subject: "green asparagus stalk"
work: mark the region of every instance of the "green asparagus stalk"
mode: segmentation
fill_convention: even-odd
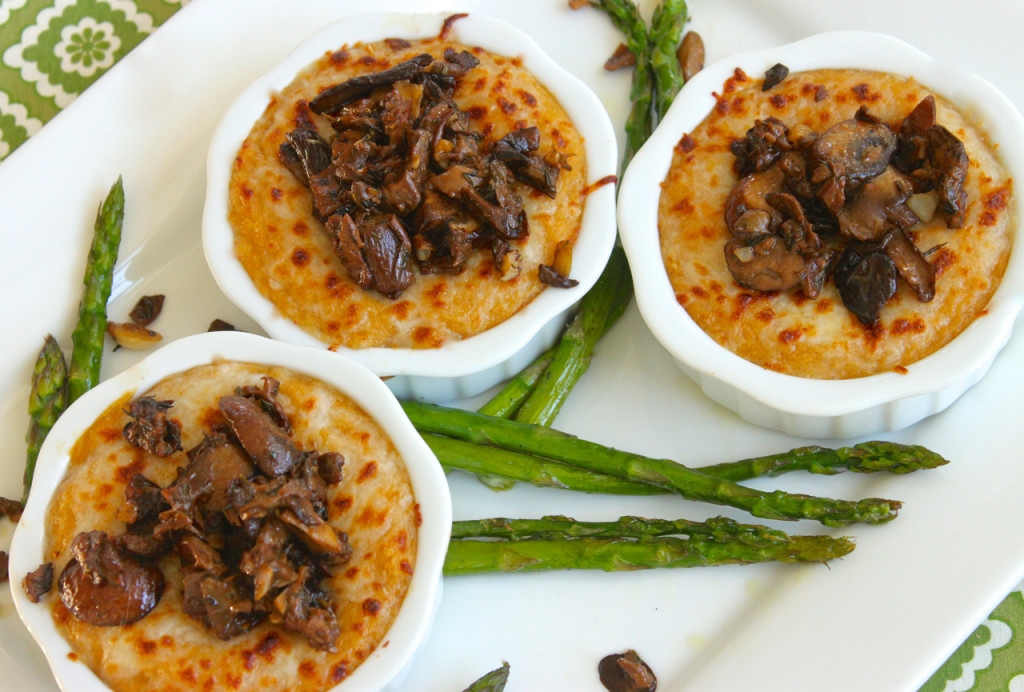
[[[602,473],[598,473],[560,462],[491,445],[485,445],[421,431],[421,435],[447,470],[456,469],[492,479],[527,482],[539,487],[552,487],[582,492],[624,495],[642,495],[663,494],[670,491],[643,482],[628,480]],[[831,475],[847,470],[861,473],[884,472],[899,474],[938,467],[948,462],[939,455],[923,447],[887,442],[872,441],[836,449],[804,447],[782,453],[695,468],[694,470],[707,476],[738,482],[762,476],[777,476],[787,472],[800,471]]]
[[[488,415],[505,418],[512,418],[519,408],[533,390],[542,375],[552,359],[555,350],[553,346],[539,356],[529,365],[508,381],[498,393],[479,408],[478,412]]]
[[[114,266],[119,248],[124,211],[124,194],[122,181],[119,176],[98,211],[84,279],[85,286],[79,308],[79,320],[72,335],[73,347],[68,374],[68,405],[72,403],[97,383],[99,378],[106,326],[106,307],[111,291]]]
[[[539,519],[518,519],[496,518],[457,521],[453,522],[451,538],[455,540],[469,538],[489,538],[519,540],[531,538],[553,539],[558,538],[639,538],[680,535],[722,542],[735,541],[750,545],[765,546],[789,541],[790,537],[786,533],[760,525],[740,523],[726,517],[714,517],[702,522],[680,519],[674,520],[648,519],[626,515],[614,521],[598,522],[585,522],[562,516],[545,516]]]
[[[53,336],[47,335],[34,367],[28,404],[30,423],[26,436],[27,448],[27,457],[23,480],[23,505],[27,500],[39,451],[45,438],[67,405],[67,367],[63,352]]]
[[[548,426],[553,422],[572,389],[589,366],[595,345],[604,331],[609,314],[624,294],[628,299],[631,277],[625,255],[620,247],[615,247],[607,265],[595,285],[582,299],[580,306],[556,347],[550,364],[544,371],[530,395],[522,404],[514,416],[517,421]]]
[[[464,690],[464,692],[502,692],[506,686],[510,671],[509,663],[504,661],[502,666],[489,672],[477,680]]]
[[[595,473],[575,466],[489,445],[482,445],[420,431],[422,437],[446,469],[456,469],[476,474],[489,486],[494,478],[525,482],[540,487],[548,487],[585,492],[620,495],[645,495],[666,494],[665,490],[649,484],[632,481],[606,474]]]
[[[574,386],[589,366],[589,357],[596,342],[623,312],[632,296],[632,285],[627,264],[624,270],[610,266],[606,267],[597,285],[618,282],[613,299],[612,315],[603,320],[607,326],[597,336],[583,326],[585,321],[593,328],[594,323],[600,323],[600,309],[606,299],[603,295],[592,296],[597,290],[597,286],[588,293],[559,346],[560,354],[546,367],[532,365],[482,408],[482,413],[516,418],[525,422],[550,425]],[[626,140],[620,169],[624,171],[633,156],[653,131],[652,107],[657,91],[652,65],[652,50],[664,53],[658,57],[662,72],[677,75],[680,86],[682,81],[674,46],[669,45],[675,35],[676,45],[686,16],[685,5],[678,0],[667,0],[658,9],[662,18],[658,26],[660,40],[652,43],[637,6],[628,0],[589,0],[590,5],[606,13],[625,37],[627,46],[637,59],[630,94],[632,108],[625,124]],[[542,380],[537,371],[543,371],[542,390],[533,395],[534,382]],[[660,102],[669,103],[679,89],[676,85],[673,91],[662,98]],[[584,310],[589,299],[599,306]],[[528,397],[529,405],[518,403]],[[526,410],[519,414],[520,406]]]
[[[649,136],[652,130],[651,112],[653,100],[654,79],[651,64],[651,48],[646,27],[637,5],[629,0],[588,0],[590,5],[608,15],[612,22],[624,35],[625,43],[636,59],[630,94],[632,105],[625,124],[626,139],[621,169],[622,171]]]
[[[543,426],[525,424],[420,402],[402,402],[403,408],[419,431],[445,435],[466,441],[498,446],[559,461],[597,472],[646,483],[677,493],[689,499],[736,507],[764,519],[812,519],[829,526],[842,526],[853,522],[883,523],[894,519],[900,506],[898,501],[870,498],[854,502],[774,491],[764,492],[704,474],[667,459],[655,459],[610,448]]]
[[[551,361],[555,351],[554,346],[542,354],[532,363],[510,380],[506,384],[494,397],[477,410],[478,412],[504,418],[512,418],[530,395]],[[625,312],[632,295],[631,290],[622,290],[617,293],[605,319],[602,335],[608,332]]]
[[[600,569],[606,571],[618,571],[672,567],[676,568],[732,564],[746,564],[769,561],[792,562],[825,562],[847,554],[855,548],[851,539],[822,536],[791,536],[788,541],[761,546],[732,541],[723,542],[690,538],[661,537],[637,539],[619,538],[594,538],[495,540],[462,539],[450,541],[443,569],[445,576],[494,572],[513,572],[564,569]]]
[[[886,472],[896,474],[904,474],[919,470],[935,468],[949,463],[942,456],[922,446],[883,441],[868,441],[851,446],[832,449],[816,446],[801,447],[783,453],[697,468],[702,473],[733,481],[741,481],[763,476],[775,476],[792,471],[801,470],[817,474],[833,475],[846,470],[862,473]]]
[[[654,100],[653,109],[657,120],[663,118],[676,95],[683,85],[684,80],[676,51],[680,44],[684,26],[687,19],[687,6],[685,0],[662,0],[656,8],[652,16],[650,33],[651,53],[651,66],[654,78]]]

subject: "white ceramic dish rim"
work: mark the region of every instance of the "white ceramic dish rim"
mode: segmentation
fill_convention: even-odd
[[[943,63],[900,40],[883,34],[860,31],[838,31],[819,34],[787,45],[743,53],[722,60],[698,73],[683,89],[661,124],[634,158],[624,176],[620,193],[619,220],[623,244],[632,267],[663,267],[658,235],[657,208],[662,182],[669,168],[675,143],[704,119],[715,103],[712,91],[718,91],[737,67],[755,78],[779,61],[794,71],[824,68],[860,68],[910,76],[956,103],[998,145],[997,154],[1010,173],[1024,172],[1024,119],[1009,99],[984,79]],[[1018,201],[1012,210],[1015,240],[1007,270],[985,313],[941,350],[909,366],[905,374],[892,372],[848,380],[814,380],[772,372],[743,359],[715,343],[677,302],[665,271],[633,271],[638,307],[655,337],[674,357],[698,372],[717,378],[772,408],[799,415],[819,417],[845,415],[978,380],[1010,338],[1024,301],[1024,253],[1016,245],[1024,208]]]
[[[207,363],[230,360],[285,366],[332,384],[355,401],[385,429],[406,464],[423,520],[419,530],[416,567],[401,609],[384,639],[354,673],[334,689],[352,692],[379,690],[406,669],[416,651],[428,636],[441,592],[441,573],[451,528],[451,501],[447,481],[437,459],[413,427],[385,383],[359,364],[330,352],[291,345],[244,333],[218,332],[187,337],[164,346],[134,366],[90,390],[62,415],[48,436],[40,453],[30,497],[12,540],[10,559],[11,589],[17,612],[43,651],[61,689],[87,692],[109,689],[86,665],[69,659],[71,647],[54,626],[50,603],[32,604],[21,587],[21,577],[42,564],[46,511],[50,500],[67,467],[72,446],[101,412],[129,392],[143,392],[168,375]],[[53,591],[46,600],[56,598]]]
[[[303,41],[286,59],[247,87],[230,106],[216,128],[207,159],[207,191],[203,217],[203,246],[207,261],[222,292],[275,338],[292,343],[323,348],[328,346],[283,316],[256,288],[235,255],[232,231],[227,221],[228,181],[232,163],[243,140],[264,110],[271,94],[290,83],[297,72],[327,52],[358,41],[369,42],[395,36],[410,39],[436,36],[449,12],[425,13],[387,12],[360,14],[330,24]],[[573,251],[572,278],[580,283],[571,289],[548,289],[509,319],[480,334],[433,349],[375,348],[360,349],[336,348],[382,376],[409,375],[437,377],[455,377],[477,373],[505,361],[520,351],[543,326],[566,311],[594,284],[606,264],[615,240],[615,186],[608,184],[593,190],[587,196],[579,235]],[[584,139],[588,186],[616,173],[618,148],[613,127],[605,108],[589,87],[552,60],[533,39],[513,26],[479,13],[472,13],[452,23],[450,38],[502,55],[522,57],[522,63],[557,98]]]

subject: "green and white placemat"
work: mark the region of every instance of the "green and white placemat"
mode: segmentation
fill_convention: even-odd
[[[0,162],[106,71],[185,4],[189,0],[0,0]],[[922,688],[920,692],[1024,692],[1024,594],[1018,585]]]

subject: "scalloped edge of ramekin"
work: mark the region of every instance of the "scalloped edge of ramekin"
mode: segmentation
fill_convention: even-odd
[[[1024,171],[1024,119],[1010,100],[986,80],[933,58],[897,38],[872,32],[840,31],[820,34],[783,46],[757,50],[728,57],[701,71],[683,88],[661,124],[631,162],[621,184],[618,215],[622,241],[632,268],[638,307],[650,331],[708,396],[751,422],[801,437],[844,438],[899,430],[944,410],[984,376],[1015,330],[1024,299],[1024,252],[1016,245],[1024,207],[1015,201],[1012,211],[1014,245],[1004,277],[983,314],[945,347],[908,367],[905,374],[890,372],[848,380],[815,380],[772,372],[745,360],[714,342],[676,301],[660,252],[657,207],[662,183],[669,169],[673,148],[685,132],[692,131],[714,107],[714,94],[737,67],[750,75],[760,75],[780,61],[794,72],[822,68],[858,68],[909,76],[950,100],[998,146],[996,155],[1014,178]],[[657,266],[660,271],[641,271],[637,268]]]
[[[135,365],[92,389],[65,411],[45,440],[38,459],[30,496],[13,536],[9,562],[11,592],[19,616],[41,648],[60,687],[65,691],[90,692],[110,689],[87,666],[70,658],[73,650],[57,629],[52,618],[52,599],[56,598],[55,588],[42,604],[31,603],[21,586],[21,578],[42,563],[48,504],[66,471],[72,446],[103,411],[126,394],[143,392],[167,376],[199,365],[228,360],[283,366],[333,385],[363,408],[389,436],[407,468],[423,521],[419,528],[416,568],[398,614],[382,641],[351,676],[332,689],[347,692],[372,692],[397,686],[429,634],[441,597],[443,564],[451,529],[451,499],[445,475],[435,456],[412,425],[392,393],[373,372],[351,360],[326,351],[292,345],[245,333],[217,332],[185,337],[160,348]]]
[[[338,347],[334,351],[347,355],[388,380],[388,385],[400,396],[441,402],[476,394],[515,374],[556,340],[566,314],[596,281],[607,261],[616,238],[614,185],[602,185],[588,194],[573,257],[573,277],[579,284],[569,289],[548,289],[507,320],[482,333],[432,349],[380,348],[353,349]],[[422,13],[388,12],[359,14],[332,23],[305,39],[278,65],[249,85],[225,112],[212,138],[207,160],[207,190],[203,218],[203,249],[215,280],[227,297],[261,326],[273,338],[303,346],[329,347],[283,316],[277,308],[257,290],[235,254],[233,233],[228,222],[228,181],[237,150],[268,103],[271,94],[289,84],[297,72],[327,52],[348,44],[398,37],[409,39],[436,36],[449,12]],[[614,130],[607,112],[591,89],[548,56],[532,38],[510,24],[473,12],[451,24],[450,38],[503,55],[520,57],[523,65],[556,97],[584,139],[588,186],[616,173],[618,150]]]

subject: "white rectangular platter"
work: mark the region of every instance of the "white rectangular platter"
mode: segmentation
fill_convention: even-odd
[[[844,497],[885,496],[905,501],[901,516],[891,525],[844,530],[858,540],[856,552],[829,567],[768,565],[613,574],[582,572],[449,578],[432,635],[408,677],[407,690],[454,692],[507,659],[513,668],[509,691],[601,690],[595,665],[606,654],[633,647],[653,666],[663,691],[915,690],[1019,580],[1024,572],[1024,470],[1019,392],[1024,391],[1024,341],[1017,335],[986,378],[944,413],[890,438],[927,445],[953,461],[943,469],[905,477],[793,477],[757,482],[757,486]],[[602,66],[621,38],[597,10],[570,11],[565,0],[348,0],[200,0],[192,1],[0,166],[0,320],[4,335],[0,345],[0,496],[20,496],[27,394],[32,362],[46,332],[67,340],[73,325],[95,207],[119,173],[126,180],[127,218],[110,315],[121,320],[141,294],[165,293],[168,301],[158,326],[168,340],[203,331],[217,317],[258,332],[219,292],[203,260],[199,242],[207,143],[221,112],[241,89],[317,28],[347,13],[375,9],[482,11],[521,27],[572,72],[591,85],[620,129],[628,107],[628,72],[604,73]],[[796,447],[807,442],[753,426],[707,400],[650,336],[634,307],[599,347],[592,367],[561,414],[556,427],[600,442],[697,466]],[[979,3],[915,0],[825,4],[808,0],[691,0],[692,27],[702,33],[710,61],[742,51],[787,43],[820,31],[851,28],[887,32],[991,80],[1017,103],[1024,103],[1023,4],[1010,1]],[[453,474],[451,480],[456,517],[565,515],[606,520],[625,514],[670,517],[745,516],[673,498],[611,498],[519,487],[498,495],[468,476]],[[56,686],[5,591],[0,600],[0,687],[44,691]],[[139,356],[121,351],[105,360],[106,377],[125,368]],[[820,532],[814,523],[781,525],[790,532]]]

